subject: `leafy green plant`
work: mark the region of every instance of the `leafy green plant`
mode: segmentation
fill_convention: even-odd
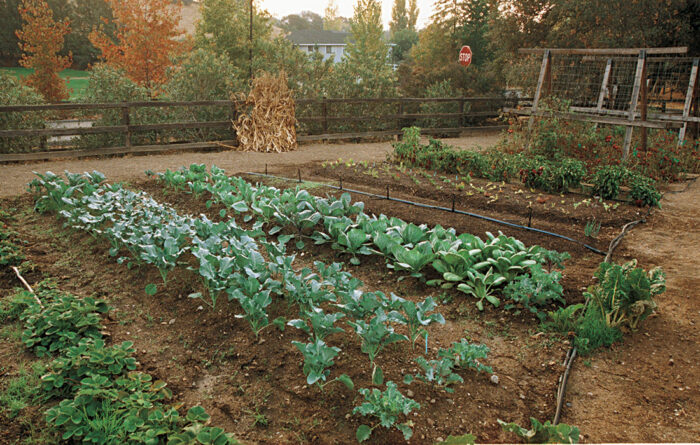
[[[72,346],[78,345],[82,338],[90,338],[97,339],[101,338],[101,323],[100,314],[109,311],[106,302],[88,297],[80,298],[70,294],[59,292],[44,285],[40,284],[36,292],[44,305],[43,309],[37,304],[27,298],[29,305],[20,317],[25,324],[25,328],[22,334],[22,340],[27,347],[34,350],[38,357],[49,356]]]
[[[640,322],[650,315],[656,307],[653,298],[665,292],[665,275],[660,268],[655,268],[647,273],[641,268],[636,268],[637,260],[633,260],[623,265],[619,265],[605,262],[601,263],[594,276],[598,279],[598,284],[590,287],[584,295],[600,312],[607,325],[613,327],[626,326],[633,330],[637,328]]]
[[[615,165],[607,165],[599,168],[594,174],[592,180],[594,186],[593,193],[604,199],[614,199],[619,195],[620,187],[623,184],[629,174],[627,169],[623,166]]]
[[[298,348],[304,356],[304,364],[303,371],[307,378],[307,385],[317,384],[321,390],[327,385],[335,381],[339,381],[352,390],[354,386],[352,381],[345,373],[332,380],[326,381],[330,375],[330,371],[328,368],[334,364],[333,359],[339,354],[340,348],[327,346],[321,339],[316,338],[315,340],[309,343],[305,343],[294,341],[291,343]]]
[[[582,309],[584,309],[585,305],[581,303],[558,308],[556,311],[547,311],[548,320],[542,322],[542,328],[545,330],[551,330],[566,335],[569,333],[577,331],[581,321],[580,316],[576,314]]]
[[[437,308],[437,304],[432,297],[428,297],[422,302],[416,303],[412,301],[403,299],[399,297],[395,297],[396,304],[400,307],[400,311],[397,310],[389,312],[388,317],[397,321],[402,324],[406,325],[408,330],[408,338],[411,343],[411,347],[413,348],[418,337],[426,334],[425,327],[433,323],[445,324],[445,319],[440,313],[428,314]]]
[[[530,267],[529,274],[518,276],[505,287],[503,291],[504,298],[511,302],[505,305],[506,310],[514,308],[516,304],[521,304],[531,312],[540,316],[538,308],[555,302],[566,303],[562,296],[563,292],[563,288],[559,283],[561,276],[561,272],[555,271],[549,273],[545,272],[539,264]]]
[[[303,331],[310,335],[312,335],[319,340],[323,340],[329,335],[334,333],[343,332],[342,328],[334,326],[335,322],[344,317],[344,313],[336,313],[328,314],[319,308],[312,308],[310,311],[306,312],[304,320],[298,319],[290,320],[287,324]],[[305,320],[309,320],[311,327],[309,327]]]
[[[468,339],[462,339],[458,342],[454,342],[448,349],[439,348],[438,357],[443,358],[447,358],[453,361],[456,367],[463,369],[472,369],[480,372],[493,373],[493,368],[482,364],[480,360],[488,358],[488,354],[490,350],[486,345],[469,343]]]
[[[662,195],[657,189],[652,179],[639,174],[632,174],[629,179],[630,196],[634,202],[641,206],[644,205],[661,207],[660,202]]]
[[[413,432],[411,427],[413,426],[410,420],[403,423],[397,423],[400,415],[406,416],[415,410],[420,409],[420,404],[409,398],[402,395],[394,382],[390,381],[386,383],[386,390],[383,392],[375,388],[371,390],[365,388],[359,389],[359,393],[366,399],[360,406],[356,406],[353,410],[353,414],[359,414],[363,416],[371,416],[380,420],[372,426],[362,424],[356,431],[356,437],[359,443],[367,440],[375,429],[380,426],[388,429],[395,427],[401,431],[405,439],[408,440],[412,437]]]
[[[382,309],[378,309],[368,323],[363,320],[349,321],[347,322],[355,331],[362,340],[361,350],[368,355],[372,365],[377,355],[382,349],[388,345],[397,342],[410,340],[404,335],[395,333],[393,328],[389,323],[391,320]]]
[[[482,300],[486,300],[493,305],[498,307],[500,303],[500,299],[493,294],[493,288],[505,282],[506,278],[499,274],[494,273],[490,267],[485,274],[478,271],[468,271],[466,277],[467,283],[460,283],[457,287],[458,290],[473,296],[479,300],[476,303],[477,308],[482,312],[484,308]]]
[[[586,225],[584,229],[584,234],[586,237],[597,238],[599,232],[601,228],[601,223],[594,220],[590,221],[587,221]]]
[[[532,427],[529,431],[515,423],[507,423],[499,419],[498,422],[504,431],[514,433],[526,443],[558,443],[573,444],[578,443],[580,431],[577,427],[561,423],[556,425],[551,424],[549,420],[543,424],[534,418],[530,418]]]
[[[413,375],[409,374],[404,377],[404,384],[411,384],[415,378],[426,383],[432,383],[442,388],[449,393],[453,393],[454,389],[449,386],[458,383],[463,383],[462,377],[453,372],[455,364],[449,357],[443,357],[438,360],[426,360],[424,357],[420,356],[414,360],[422,370],[422,373]]]

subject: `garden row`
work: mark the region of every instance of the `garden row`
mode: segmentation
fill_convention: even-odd
[[[508,181],[518,178],[527,186],[549,192],[565,192],[573,188],[579,188],[585,179],[593,185],[592,193],[605,199],[617,199],[623,186],[629,187],[629,197],[640,205],[658,206],[661,196],[653,180],[622,165],[607,165],[590,170],[583,161],[565,156],[548,156],[523,152],[512,154],[497,150],[480,152],[455,149],[437,140],[430,138],[427,145],[421,144],[419,127],[405,128],[402,141],[394,144],[392,161],[408,166],[418,167],[450,174],[469,175],[483,178],[493,181]]]
[[[488,244],[475,236],[467,234],[456,235],[453,229],[444,229],[438,225],[432,229],[384,216],[368,216],[360,210],[354,219],[329,212],[330,206],[352,208],[349,195],[345,194],[331,205],[328,199],[313,196],[304,190],[294,189],[281,190],[263,185],[254,186],[240,178],[226,176],[222,170],[212,166],[210,174],[204,165],[195,164],[175,172],[167,171],[157,176],[170,189],[189,191],[198,197],[207,191],[213,199],[207,201],[207,207],[218,201],[238,213],[247,206],[260,222],[290,226],[300,240],[308,238],[319,244],[329,243],[333,249],[352,255],[351,262],[359,263],[358,255],[380,254],[386,259],[387,267],[404,273],[399,280],[409,275],[425,281],[427,274],[437,273],[440,278],[426,280],[427,285],[438,285],[445,289],[453,288],[477,298],[477,307],[482,311],[484,299],[497,307],[500,303],[496,291],[506,300],[505,309],[526,308],[536,314],[542,323],[540,329],[576,335],[574,342],[584,356],[600,347],[609,346],[622,338],[622,327],[634,330],[656,307],[653,299],[665,291],[665,276],[659,268],[646,272],[633,261],[623,265],[602,262],[595,274],[597,282],[584,293],[586,304],[576,304],[545,312],[539,309],[553,303],[566,303],[562,297],[561,273],[552,269],[561,268],[568,255],[536,246],[526,249],[519,241],[501,235],[497,238],[487,233]],[[281,226],[275,225],[270,232],[279,232]]]
[[[199,274],[205,284],[206,294],[198,293],[189,296],[202,299],[213,306],[221,293],[238,302],[244,314],[236,316],[247,320],[256,336],[266,327],[275,325],[282,329],[287,324],[308,333],[309,342],[292,342],[304,355],[304,371],[309,385],[317,384],[320,389],[337,380],[354,390],[353,381],[345,373],[330,380],[331,368],[341,348],[326,345],[327,337],[345,330],[334,325],[339,320],[347,316],[349,326],[360,337],[361,349],[371,360],[373,385],[384,384],[383,372],[375,363],[375,358],[386,345],[398,342],[415,342],[424,327],[434,322],[445,323],[441,314],[431,314],[437,305],[431,297],[418,304],[393,295],[389,297],[380,292],[361,292],[362,283],[341,269],[341,264],[326,265],[316,261],[314,271],[307,267],[297,272],[293,267],[294,256],[285,254],[285,245],[292,237],[281,235],[276,243],[267,242],[258,222],[251,231],[238,227],[233,219],[215,224],[205,217],[195,219],[178,215],[173,209],[158,203],[142,192],[133,192],[116,185],[101,184],[105,178],[97,173],[83,175],[67,175],[68,182],[53,174],[42,175],[31,186],[42,194],[37,201],[38,211],[57,210],[70,227],[85,230],[95,236],[106,238],[111,244],[110,254],[123,263],[156,265],[164,281],[176,264],[182,264]],[[463,380],[455,370],[468,368],[492,372],[478,361],[486,357],[488,350],[485,346],[470,344],[464,339],[438,352],[438,360],[428,360],[420,356],[416,361],[424,372],[404,379],[406,383],[415,378],[452,391],[449,386]],[[352,411],[381,420],[372,426],[362,425],[357,431],[357,440],[365,440],[378,425],[389,428],[395,425],[408,440],[412,433],[410,423],[397,423],[398,417],[420,407],[416,402],[403,396],[393,382],[388,381],[384,392],[375,388],[358,390],[366,401]],[[274,296],[298,307],[301,318],[288,321],[278,318],[271,323],[266,312]],[[398,324],[406,326],[408,336],[396,333],[393,327]],[[147,286],[147,293],[155,294],[155,284]],[[257,246],[265,248],[266,260]],[[340,312],[327,313],[324,309],[331,308]],[[127,251],[129,256],[118,256],[121,251]]]
[[[40,362],[34,369],[41,378],[37,385],[21,389],[27,398],[49,406],[44,419],[51,430],[42,432],[42,438],[100,444],[112,443],[173,444],[202,444],[221,445],[239,443],[220,428],[208,426],[210,417],[200,405],[189,409],[185,416],[181,416],[177,409],[166,402],[173,396],[165,383],[154,379],[150,374],[138,371],[133,343],[129,341],[113,345],[106,344],[100,316],[110,310],[105,301],[91,298],[82,298],[60,291],[49,278],[38,284],[35,291],[22,291],[0,302],[0,318],[3,322],[21,320],[24,327],[21,337],[23,344],[38,357],[51,359],[47,364]],[[0,265],[18,265],[24,257],[15,234],[3,228],[0,232],[5,246],[12,246],[11,250],[0,251]],[[16,406],[0,406],[12,418],[18,414]],[[24,382],[21,375],[15,385],[8,383],[10,388]]]

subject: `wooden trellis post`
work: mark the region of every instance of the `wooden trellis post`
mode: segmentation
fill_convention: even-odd
[[[693,102],[698,78],[698,68],[700,60],[699,58],[694,58],[691,73],[689,79],[689,83],[684,105],[683,114],[683,118],[686,119],[690,116],[691,106]],[[685,138],[689,122],[685,121],[679,131],[678,146],[681,146]]]
[[[647,55],[646,50],[642,49],[639,53],[636,71],[633,85],[633,89],[630,100],[629,114],[628,121],[633,122],[635,118],[635,112],[638,104],[642,82],[642,78],[644,74],[645,70]],[[623,146],[623,159],[627,159],[631,145],[632,136],[633,130],[633,126],[627,126]]]
[[[540,98],[542,97],[543,89],[546,89],[546,94],[551,94],[551,53],[549,49],[546,49],[543,56],[542,63],[535,95],[533,99],[532,110],[528,125],[528,131],[531,131],[534,124]]]

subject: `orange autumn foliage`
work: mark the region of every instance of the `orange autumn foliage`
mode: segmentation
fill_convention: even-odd
[[[26,84],[40,92],[48,102],[56,102],[68,99],[69,93],[65,81],[58,76],[59,72],[69,67],[72,62],[72,55],[62,56],[58,54],[63,48],[64,42],[64,36],[70,32],[70,26],[68,20],[57,22],[53,20],[53,12],[45,0],[23,0],[19,7],[20,15],[23,21],[22,28],[15,32],[19,40],[19,46],[23,53],[20,63],[22,67],[34,69],[34,72],[25,79]]]
[[[166,69],[171,66],[171,57],[183,51],[182,43],[177,40],[183,33],[179,28],[181,4],[172,5],[171,0],[105,0],[112,9],[116,31],[113,39],[105,33],[103,29],[94,29],[90,35],[91,43],[102,52],[101,57],[108,65],[124,70],[128,77],[152,91],[166,80]]]

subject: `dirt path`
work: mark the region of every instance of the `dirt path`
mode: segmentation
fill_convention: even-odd
[[[697,442],[700,438],[700,368],[697,361],[700,356],[700,273],[697,265],[699,241],[700,182],[696,181],[683,193],[667,194],[662,203],[663,209],[655,213],[647,223],[631,232],[614,258],[618,262],[636,258],[644,269],[662,266],[667,275],[667,291],[658,302],[658,315],[646,321],[638,332],[626,336],[624,344],[588,360],[577,359],[566,399],[572,404],[564,414],[563,422],[577,425],[587,436],[587,442]]]
[[[58,173],[67,170],[73,173],[96,170],[102,172],[112,181],[121,181],[137,179],[143,179],[144,171],[148,169],[158,172],[169,168],[174,169],[194,163],[214,164],[232,174],[249,171],[263,171],[266,164],[273,165],[298,165],[313,161],[334,160],[339,158],[372,161],[382,161],[392,149],[391,142],[380,142],[376,143],[344,144],[319,144],[303,145],[296,151],[277,154],[225,151],[204,153],[196,152],[111,158],[60,161],[20,164],[10,164],[0,165],[0,197],[7,197],[21,194],[25,189],[27,183],[33,179],[32,171],[42,172],[51,171]],[[461,148],[471,148],[488,146],[496,143],[500,137],[497,133],[488,135],[446,139],[448,144]]]

